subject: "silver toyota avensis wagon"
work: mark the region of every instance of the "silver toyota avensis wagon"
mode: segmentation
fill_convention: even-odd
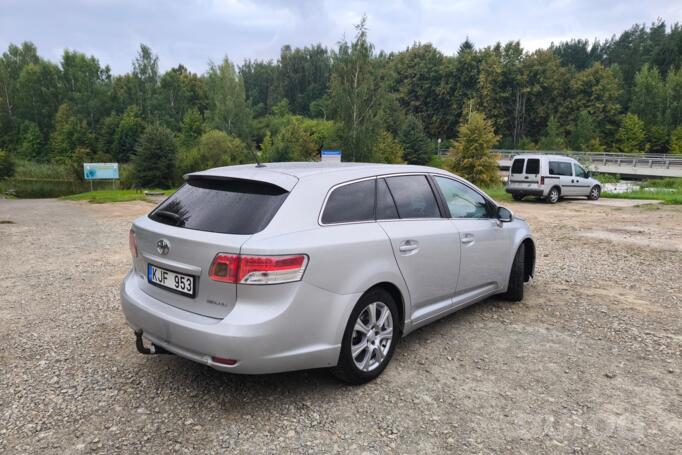
[[[523,297],[523,284],[534,274],[535,248],[528,224],[497,204],[469,182],[440,169],[408,165],[287,163],[223,167],[187,175],[185,185],[151,212],[133,223],[129,240],[134,265],[122,284],[121,299],[126,319],[135,332],[138,350],[143,353],[173,353],[223,371],[238,373],[265,373],[330,366],[338,377],[352,383],[362,383],[377,377],[389,362],[399,339],[417,328],[496,293],[515,301]]]

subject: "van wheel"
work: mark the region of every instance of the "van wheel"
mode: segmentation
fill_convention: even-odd
[[[555,187],[551,188],[546,198],[547,202],[551,204],[555,204],[559,201],[560,195],[560,191],[558,187]]]
[[[598,200],[600,197],[601,191],[600,186],[596,185],[591,188],[588,198],[590,200]]]
[[[524,197],[524,195],[520,194],[512,194],[513,199],[516,201],[522,201]]]
[[[390,361],[399,337],[399,323],[397,306],[391,295],[383,289],[372,289],[362,296],[351,313],[344,333],[338,365],[331,370],[336,377],[351,384],[361,384],[371,381],[380,375]]]
[[[522,243],[518,249],[514,258],[511,269],[509,279],[508,288],[507,292],[501,295],[503,299],[516,302],[523,300],[524,290],[525,255],[525,244]]]

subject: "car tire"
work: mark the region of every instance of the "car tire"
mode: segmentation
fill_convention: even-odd
[[[551,188],[546,198],[546,201],[551,204],[555,204],[559,201],[560,197],[560,189],[556,186]]]
[[[507,292],[501,295],[503,299],[517,302],[522,300],[524,295],[525,262],[525,244],[522,243],[515,254],[510,273]]]
[[[520,194],[512,194],[513,199],[516,201],[522,201],[524,197],[524,195]]]
[[[338,364],[330,371],[339,379],[350,384],[361,384],[371,381],[380,375],[389,363],[391,359],[400,336],[400,324],[396,302],[388,292],[380,288],[370,290],[361,297],[351,313],[344,332]],[[379,327],[384,310],[389,312],[384,323]],[[370,331],[357,330],[358,321]],[[374,310],[374,323],[370,317]],[[361,349],[364,340],[365,349]],[[387,333],[390,326],[390,335]]]
[[[601,194],[601,190],[599,186],[597,185],[596,185],[591,188],[588,198],[590,200],[597,200],[599,199]]]

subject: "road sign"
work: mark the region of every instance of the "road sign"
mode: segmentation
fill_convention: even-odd
[[[321,150],[321,161],[324,162],[340,162],[342,154],[341,150]]]
[[[119,170],[118,163],[84,163],[84,176],[85,180],[114,180],[119,179]]]

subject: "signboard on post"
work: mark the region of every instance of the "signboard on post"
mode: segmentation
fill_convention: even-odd
[[[85,180],[115,180],[119,179],[119,170],[118,163],[84,163],[84,176]]]
[[[324,162],[341,162],[341,158],[342,154],[341,150],[321,150],[321,161]]]

